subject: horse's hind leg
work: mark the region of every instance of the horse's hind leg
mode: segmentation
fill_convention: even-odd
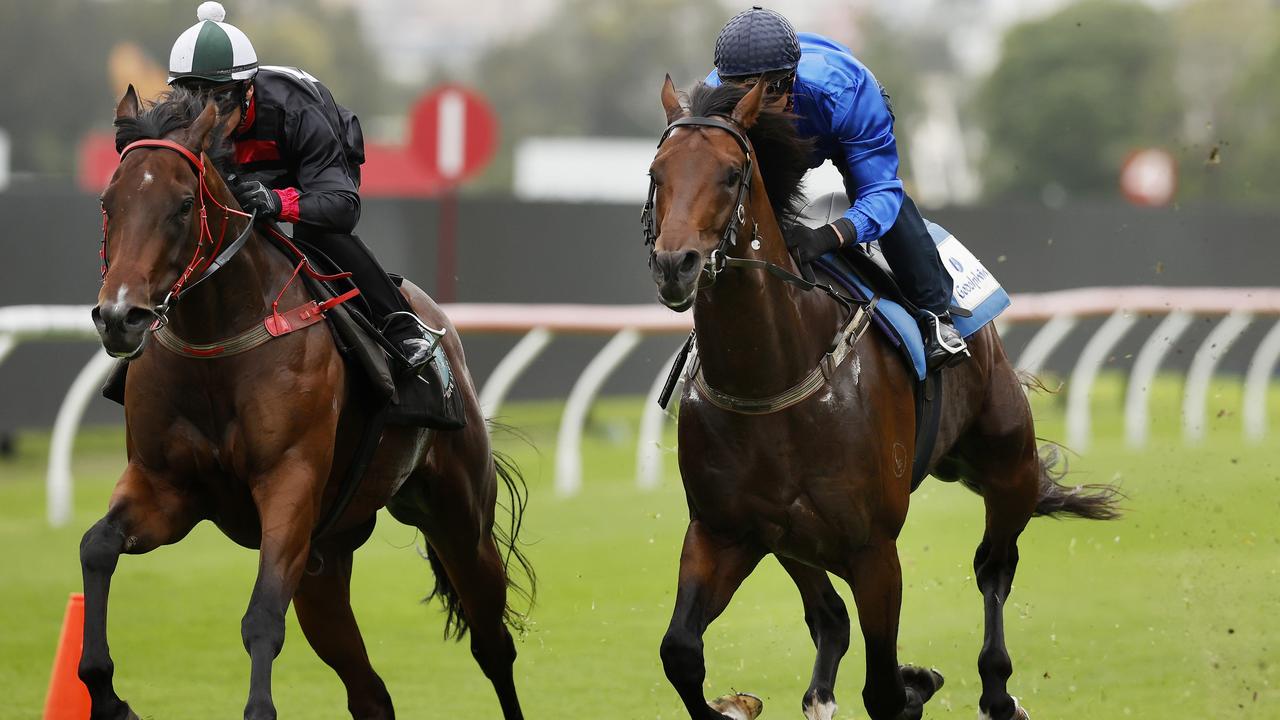
[[[79,677],[89,691],[92,720],[136,720],[137,716],[115,692],[112,681],[114,666],[109,650],[106,631],[108,595],[112,576],[121,553],[142,554],[162,545],[173,543],[185,536],[199,519],[187,498],[175,492],[159,479],[146,476],[134,466],[129,466],[117,484],[108,513],[84,534],[80,547],[85,603],[85,617],[82,654],[78,669]]]
[[[923,706],[942,685],[942,677],[935,672],[909,666],[898,666],[896,651],[901,601],[901,570],[895,542],[885,537],[861,550],[854,557],[849,577],[866,646],[866,674],[863,696],[865,706],[872,720],[920,720],[923,714]]]
[[[976,465],[986,508],[985,532],[974,559],[975,578],[984,600],[984,642],[977,661],[983,688],[978,706],[982,717],[997,720],[1025,718],[1026,714],[1007,690],[1007,682],[1012,673],[1012,663],[1005,644],[1003,611],[1010,593],[1018,559],[1017,539],[1033,514],[1037,502],[1040,468],[1033,435],[1028,425],[1024,438],[982,443],[988,449],[981,465]],[[1014,452],[990,452],[998,448],[1017,448]]]
[[[1035,511],[1039,500],[1042,468],[1037,451],[1033,422],[1022,388],[1007,361],[1001,361],[993,372],[984,409],[958,447],[965,468],[963,482],[984,497],[986,516],[984,535],[974,558],[975,579],[984,599],[984,640],[978,659],[982,688],[979,704],[981,717],[990,720],[1025,718],[1026,714],[1007,690],[1007,682],[1012,673],[1012,663],[1005,644],[1003,611],[1009,596],[1018,560],[1017,539]]]
[[[494,480],[485,485],[468,480],[472,475],[455,466],[452,473],[440,474],[416,473],[387,507],[396,519],[421,529],[429,544],[433,568],[437,574],[437,588],[450,612],[455,614],[461,632],[470,631],[472,656],[494,686],[505,720],[518,720],[523,717],[514,681],[513,669],[516,653],[514,642],[505,621],[506,609],[507,578],[502,557],[493,538]],[[491,488],[487,497],[477,491],[481,487]]]
[[[796,584],[803,600],[806,622],[817,650],[811,681],[802,701],[802,710],[807,720],[832,720],[837,708],[834,695],[834,687],[839,664],[850,643],[850,619],[844,603],[832,585],[825,571],[791,560],[779,558],[780,562]]]
[[[327,553],[317,574],[304,574],[294,598],[294,605],[299,623],[309,643],[319,657],[336,672],[347,690],[349,711],[355,720],[393,720],[394,714],[391,699],[383,682],[371,666],[350,602],[350,584],[353,560],[351,551]]]
[[[702,637],[707,627],[727,606],[733,594],[758,563],[763,555],[761,551],[716,537],[696,519],[691,521],[687,530],[680,560],[678,587],[673,615],[661,645],[661,657],[666,675],[676,690],[693,720],[722,720],[725,716],[709,707],[703,695],[705,666]]]

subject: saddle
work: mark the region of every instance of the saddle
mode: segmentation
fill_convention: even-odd
[[[861,243],[825,256],[815,263],[815,270],[827,276],[835,285],[861,301],[879,296],[873,316],[874,323],[893,346],[899,350],[917,382],[913,384],[916,422],[916,437],[911,486],[913,490],[922,482],[934,448],[940,423],[944,376],[942,370],[928,371],[918,321],[921,312],[906,297],[897,283],[877,241]],[[950,233],[940,226],[926,220],[926,226],[954,282],[951,313],[958,332],[964,337],[970,336],[992,321],[1010,304],[1009,297],[991,273]],[[834,221],[850,207],[844,193],[834,193],[814,199],[802,212],[801,219],[806,225],[819,226]]]
[[[335,307],[325,314],[337,348],[347,362],[348,369],[367,380],[374,395],[386,405],[387,424],[413,426],[444,430],[457,430],[466,426],[465,407],[441,340],[443,335],[438,336],[428,365],[431,371],[420,376],[407,370],[397,351],[375,327],[368,305],[361,296]],[[332,275],[341,274],[341,269],[318,249],[298,239],[287,240],[272,233],[267,237],[288,256],[295,257],[286,243],[292,244],[320,273]],[[309,291],[317,301],[339,296],[355,287],[349,278],[323,282],[303,273]],[[398,288],[405,279],[398,275],[390,275]]]

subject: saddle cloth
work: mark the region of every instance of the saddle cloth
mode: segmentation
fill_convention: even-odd
[[[367,380],[374,397],[387,404],[386,423],[448,430],[465,428],[465,416],[460,393],[442,342],[437,342],[422,378],[399,370],[398,362],[390,357],[379,332],[368,319],[371,314],[363,297],[357,297],[355,302],[337,306],[326,313],[327,324],[350,370]],[[353,285],[349,279],[325,282],[314,279],[304,273],[300,273],[313,297],[320,301],[341,293]],[[341,270],[322,252],[302,241],[293,238],[293,243],[316,269],[325,274],[337,274]],[[392,275],[398,287],[403,281],[402,277]],[[438,383],[438,387],[431,387],[427,382]],[[273,244],[281,245],[279,241],[272,237]],[[286,248],[280,249],[292,257]]]
[[[868,300],[875,294],[872,287],[880,289],[881,295],[874,314],[875,324],[902,353],[915,372],[918,380],[924,380],[926,373],[923,341],[916,317],[904,305],[902,298],[887,294],[886,288],[896,288],[891,272],[880,250],[879,240],[826,255],[817,261],[816,267],[823,271],[843,289],[860,299]],[[953,235],[939,225],[926,220],[926,225],[946,268],[954,280],[952,305],[972,313],[970,317],[952,314],[956,329],[964,337],[969,337],[991,322],[1010,305],[1010,297],[989,270]],[[837,193],[817,199],[807,207],[801,218],[805,224],[817,227],[837,219],[850,206],[842,193]],[[884,276],[875,277],[877,271]]]

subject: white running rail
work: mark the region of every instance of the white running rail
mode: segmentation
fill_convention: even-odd
[[[1108,362],[1110,351],[1142,316],[1163,317],[1141,348],[1131,370],[1125,405],[1126,438],[1134,448],[1147,441],[1149,387],[1162,362],[1195,318],[1217,319],[1217,324],[1196,350],[1183,394],[1183,435],[1189,443],[1202,437],[1209,380],[1228,349],[1256,319],[1280,318],[1280,288],[1195,288],[1121,287],[1019,294],[1001,318],[1002,330],[1017,324],[1040,324],[1016,364],[1024,370],[1038,372],[1084,318],[1107,318],[1086,342],[1070,376],[1067,423],[1071,445],[1083,450],[1091,437],[1090,395],[1099,370]],[[479,394],[486,416],[497,415],[509,391],[557,335],[585,334],[611,338],[582,372],[568,396],[558,435],[555,487],[563,495],[575,494],[582,484],[581,443],[590,407],[609,378],[645,336],[668,336],[674,351],[691,328],[691,315],[673,313],[657,305],[577,305],[455,304],[444,307],[459,330],[469,334],[496,333],[522,336],[485,382]],[[72,383],[59,410],[51,441],[47,483],[49,521],[56,526],[69,521],[72,495],[71,461],[73,441],[83,413],[113,365],[107,355],[99,350]],[[27,306],[0,307],[0,364],[20,343],[56,339],[98,340],[86,306]],[[1244,433],[1249,440],[1260,441],[1267,431],[1266,392],[1280,362],[1280,322],[1275,322],[1253,353],[1245,377]],[[636,460],[636,485],[645,490],[661,485],[664,448],[660,445],[666,418],[654,402],[669,369],[665,364],[651,383],[642,417]]]

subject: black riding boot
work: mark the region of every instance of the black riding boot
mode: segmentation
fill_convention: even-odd
[[[429,360],[440,335],[431,332],[418,318],[406,300],[372,253],[356,234],[348,235],[312,232],[299,225],[297,232],[301,239],[317,247],[345,271],[352,272],[352,279],[369,305],[375,317],[371,319],[382,330],[383,334],[397,349],[408,367],[419,373]]]
[[[968,356],[967,345],[956,329],[948,312],[953,290],[953,279],[944,266],[922,217],[912,199],[904,195],[902,207],[893,227],[881,238],[880,247],[907,299],[916,306],[923,339],[928,370],[932,370],[959,362]]]

